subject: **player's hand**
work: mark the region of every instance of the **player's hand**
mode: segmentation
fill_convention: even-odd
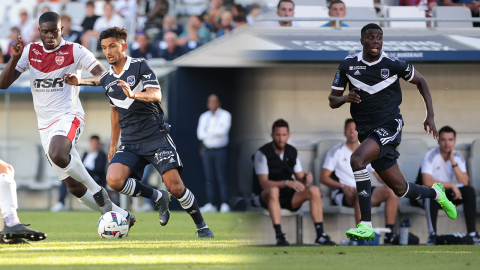
[[[361,101],[360,97],[356,92],[360,91],[362,89],[357,88],[353,88],[346,97],[346,102],[353,103],[360,103]]]
[[[74,73],[67,73],[63,75],[61,81],[64,81],[66,84],[71,85],[75,85],[75,86],[79,85],[80,81],[80,80],[76,74]]]
[[[449,159],[453,166],[453,164],[457,164],[456,163],[454,159],[454,150],[452,149],[449,153]]]
[[[438,134],[434,121],[433,117],[427,115],[427,116],[424,121],[424,124],[423,122],[425,132],[429,135],[432,133],[433,134],[433,138],[438,140]]]
[[[129,84],[122,80],[118,79],[117,81],[118,83],[116,84],[122,88],[125,94],[128,98],[130,98],[134,99],[135,94],[134,93],[130,88]]]
[[[109,151],[108,158],[109,164],[111,160],[115,154],[118,150],[118,146],[117,145],[113,146],[111,144]]]
[[[310,172],[306,172],[304,173],[305,175],[306,184],[309,184],[313,182],[313,176]]]
[[[11,45],[13,57],[18,58],[22,55],[24,47],[24,45],[21,36],[18,36],[16,40],[15,39],[15,43]]]
[[[301,192],[304,191],[305,187],[306,186],[299,181],[289,181],[288,183],[288,187],[292,188],[293,189],[297,192]]]
[[[462,196],[461,192],[457,186],[455,184],[452,189],[455,194],[455,195],[452,200],[457,200],[461,198]]]

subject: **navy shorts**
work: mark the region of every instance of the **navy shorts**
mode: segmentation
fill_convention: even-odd
[[[118,150],[115,154],[110,163],[110,164],[117,163],[123,164],[131,169],[132,173],[131,177],[141,181],[145,168],[147,164],[152,164],[161,175],[167,171],[173,169],[177,169],[181,173],[183,165],[178,154],[174,143],[169,134],[165,135],[167,136],[147,142],[135,144],[129,143],[122,143]]]
[[[362,142],[369,138],[375,140],[380,147],[380,153],[379,158],[371,163],[372,167],[378,172],[383,171],[390,168],[398,162],[396,161],[400,155],[398,151],[396,151],[397,146],[401,143],[401,137],[403,126],[403,119],[396,119],[393,121],[389,122],[384,125],[364,134],[358,133],[359,141]]]

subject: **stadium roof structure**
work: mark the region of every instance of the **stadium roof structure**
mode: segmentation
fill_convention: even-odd
[[[275,27],[247,26],[215,40],[173,61],[174,66],[185,67],[252,67],[269,65],[279,62],[305,62],[316,63],[326,61],[340,61],[350,54],[356,53],[362,50],[360,42],[360,28],[327,28]],[[383,49],[391,57],[397,57],[403,60],[428,62],[435,61],[480,61],[480,30],[473,28],[428,28],[423,29],[413,28],[406,29],[394,28],[384,28],[384,42]]]

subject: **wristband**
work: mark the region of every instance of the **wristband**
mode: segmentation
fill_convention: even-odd
[[[288,181],[290,180],[285,180],[285,187],[288,187]]]
[[[458,164],[453,165],[452,163],[452,168],[454,168],[458,166]]]

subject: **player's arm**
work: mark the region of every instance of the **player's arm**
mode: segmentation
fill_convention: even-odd
[[[330,93],[329,98],[330,104],[329,102],[330,107],[334,109],[340,107],[346,103],[360,103],[361,101],[360,96],[356,93],[362,89],[357,88],[353,88],[349,93],[348,95],[343,95],[343,91],[342,90],[338,90],[332,89],[331,93]]]
[[[106,72],[105,68],[100,64],[102,63],[99,63],[90,71],[93,76],[94,77],[82,78],[78,78],[78,76],[74,73],[67,73],[62,76],[62,80],[64,80],[66,84],[80,86],[100,86],[101,84],[101,79],[102,75]]]
[[[12,44],[12,56],[5,68],[1,73],[0,76],[0,89],[6,89],[11,86],[11,85],[21,74],[22,73],[17,70],[16,69],[17,63],[18,63],[23,53],[24,47],[21,37],[17,37],[16,41],[15,39],[15,44]]]
[[[299,181],[290,180],[280,181],[275,181],[268,179],[268,174],[257,174],[258,179],[262,189],[267,189],[272,187],[276,187],[281,188],[289,187],[297,191],[297,192],[301,192],[305,189],[305,185],[303,184]]]
[[[343,187],[343,183],[342,185],[339,181],[335,181],[335,180],[331,178],[332,173],[333,172],[325,168],[322,168],[321,174],[320,177],[320,183],[321,183],[328,186],[329,187],[335,189],[342,189]]]
[[[116,108],[112,106],[111,111],[111,140],[109,152],[108,157],[109,163],[117,151],[118,149],[118,143],[120,136],[121,131],[120,124],[120,117],[118,112]]]
[[[160,89],[161,88],[150,87],[146,87],[146,91],[142,92],[133,92],[130,88],[129,84],[122,80],[118,79],[117,82],[118,82],[118,86],[122,87],[123,90],[127,97],[140,101],[145,102],[161,102],[162,96]]]
[[[427,134],[433,133],[433,138],[438,140],[438,133],[434,121],[434,113],[432,99],[430,91],[428,85],[426,81],[420,73],[415,70],[414,73],[414,77],[410,81],[411,83],[416,85],[418,89],[424,100],[427,112],[427,115],[424,121],[424,129]]]
[[[449,159],[452,165],[452,170],[453,170],[458,182],[463,185],[465,185],[465,186],[469,184],[469,177],[466,171],[466,165],[464,160],[463,157],[459,158],[456,158],[454,153],[456,151],[452,150],[449,155]]]

